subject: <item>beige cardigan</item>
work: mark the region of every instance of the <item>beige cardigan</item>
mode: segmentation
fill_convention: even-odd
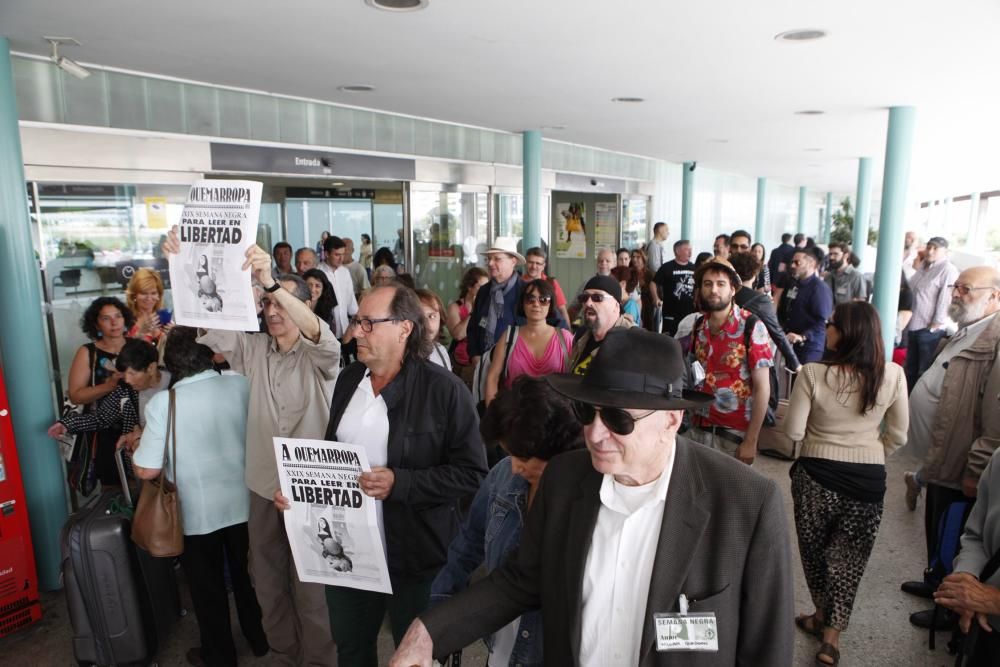
[[[859,396],[856,389],[838,397],[837,389],[842,371],[839,367],[815,363],[805,364],[797,376],[791,395],[783,429],[790,439],[803,442],[800,456],[854,463],[884,464],[885,455],[906,442],[909,418],[907,387],[902,367],[887,361],[882,384],[874,409],[863,416],[859,410]]]

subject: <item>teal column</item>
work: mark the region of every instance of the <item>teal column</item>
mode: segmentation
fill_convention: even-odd
[[[863,265],[868,245],[868,235],[870,222],[871,194],[871,179],[872,159],[868,157],[859,158],[855,213],[853,228],[852,252],[856,255]]]
[[[681,222],[681,239],[691,240],[693,220],[692,220],[694,188],[694,162],[685,162],[682,166],[682,199]]]
[[[755,242],[759,242],[763,243],[764,229],[764,222],[766,206],[766,193],[767,179],[764,177],[758,177],[757,182],[757,186],[756,209],[754,237]]]
[[[891,358],[898,304],[902,263],[902,247],[905,233],[904,226],[912,147],[916,113],[914,107],[891,107],[889,113],[882,197],[874,288],[874,305],[880,316],[887,360]]]
[[[825,243],[829,243],[832,230],[833,198],[832,192],[827,192],[826,197],[823,228],[822,229],[820,242]]]
[[[802,185],[799,189],[798,215],[796,232],[806,234],[806,219],[807,197],[807,188]]]
[[[523,178],[523,251],[541,245],[541,196],[542,182],[541,178],[542,156],[542,136],[540,131],[533,130],[523,132],[523,166],[522,170]]]
[[[51,388],[50,363],[46,347],[39,270],[32,245],[9,44],[6,38],[0,37],[0,266],[4,267],[0,288],[0,300],[4,313],[0,320],[0,350],[27,504],[40,588],[44,590],[55,590],[61,587],[59,572],[60,556],[59,533],[67,515],[65,482],[57,446],[45,433],[55,419]]]

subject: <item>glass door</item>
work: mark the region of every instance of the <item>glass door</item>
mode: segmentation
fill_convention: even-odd
[[[645,197],[639,197],[627,195],[622,195],[622,205],[620,246],[630,250],[644,247],[645,243],[652,235],[649,225],[649,199]]]
[[[474,265],[485,266],[481,253],[489,245],[489,188],[475,188],[440,184],[412,183],[410,197],[411,240],[413,252],[412,275],[417,286],[433,290],[447,303],[455,298],[461,277],[467,267]]]

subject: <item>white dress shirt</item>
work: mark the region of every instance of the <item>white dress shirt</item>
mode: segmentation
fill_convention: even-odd
[[[639,663],[642,636],[645,626],[647,601],[668,488],[674,462],[673,453],[663,473],[656,481],[640,486],[621,485],[610,475],[605,475],[600,492],[601,504],[585,566],[582,595],[580,663],[583,667],[633,667]]]
[[[328,263],[324,262],[318,267],[324,272],[331,283],[337,300],[337,305],[334,309],[334,334],[339,339],[343,337],[347,330],[349,319],[357,313],[358,306],[354,291],[354,285],[349,270],[343,265],[334,270]]]
[[[370,467],[383,467],[387,465],[387,453],[389,426],[386,404],[381,395],[375,397],[370,378],[370,374],[366,372],[365,376],[357,387],[341,418],[336,431],[337,441],[365,447]],[[377,518],[384,549],[387,549],[385,541],[382,501],[376,501]]]

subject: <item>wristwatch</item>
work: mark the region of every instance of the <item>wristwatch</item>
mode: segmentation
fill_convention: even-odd
[[[263,288],[263,291],[267,293],[273,293],[282,287],[278,281],[275,281],[271,287]]]

